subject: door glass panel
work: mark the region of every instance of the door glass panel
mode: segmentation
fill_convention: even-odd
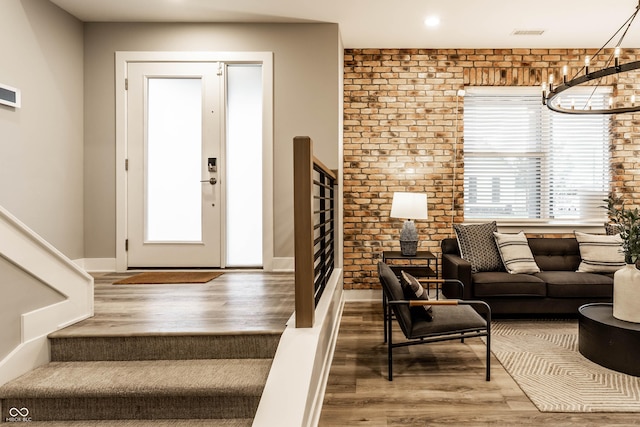
[[[200,78],[149,78],[148,83],[148,118],[145,186],[146,184],[145,241],[150,242],[200,242],[202,238],[202,191],[201,176],[202,154],[201,144],[202,138],[202,84]]]
[[[226,265],[231,266],[262,266],[262,92],[262,65],[238,65],[228,65],[227,72],[227,129],[226,210],[227,256]]]

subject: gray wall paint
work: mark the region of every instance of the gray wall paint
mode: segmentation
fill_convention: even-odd
[[[298,135],[309,135],[314,139],[316,154],[328,167],[337,168],[340,106],[338,96],[339,75],[343,72],[339,68],[339,26],[332,24],[186,24],[86,23],[85,29],[85,241],[87,258],[115,258],[116,199],[115,188],[115,129],[114,58],[117,51],[274,51],[274,256],[279,257],[292,257],[294,252],[293,231],[293,190],[292,139]]]
[[[2,296],[2,308],[0,312],[0,354],[0,361],[21,343],[21,314],[62,301],[65,297],[11,263],[4,258],[0,257],[0,288]]]
[[[16,109],[0,105],[0,202],[2,206],[70,258],[75,259],[84,257],[83,217],[83,27],[80,22],[49,2],[34,0],[1,0],[0,5],[0,53],[0,82],[22,90],[22,108]]]

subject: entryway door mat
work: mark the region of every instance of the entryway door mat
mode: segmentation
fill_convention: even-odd
[[[492,322],[492,352],[528,397],[541,412],[640,412],[640,378],[620,373],[603,367],[589,360],[580,354],[578,348],[578,320],[500,320]]]
[[[113,283],[114,285],[129,284],[179,284],[202,283],[206,283],[220,276],[225,273],[219,272],[205,272],[183,271],[159,272],[143,272],[124,279],[119,280]]]

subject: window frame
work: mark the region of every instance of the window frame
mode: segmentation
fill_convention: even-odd
[[[515,231],[519,231],[525,227],[530,230],[541,232],[559,232],[579,230],[589,232],[601,232],[606,216],[604,208],[601,217],[583,218],[551,218],[551,181],[548,177],[540,183],[540,218],[472,217],[467,217],[467,209],[463,206],[464,223],[477,223],[496,220],[504,231],[511,227]],[[551,155],[550,150],[551,141],[553,137],[551,129],[552,114],[562,114],[552,112],[542,105],[541,89],[537,87],[465,87],[466,96],[506,96],[539,96],[542,119],[541,132],[539,144],[542,151],[541,160],[541,170],[550,170]],[[602,131],[608,135],[608,141],[603,153],[605,161],[604,168],[606,177],[602,187],[609,189],[611,184],[611,166],[609,157],[611,141],[611,120],[607,120]],[[466,149],[464,155],[465,166],[463,170],[463,196],[465,203],[468,199],[466,169],[467,160],[471,157]],[[581,94],[592,93],[595,87],[586,87],[582,88],[572,88],[570,93]],[[611,87],[598,87],[598,96],[610,96],[613,90]],[[499,151],[480,153],[476,158],[502,153]],[[465,113],[463,113],[463,121],[466,133]],[[526,154],[533,155],[533,151]]]

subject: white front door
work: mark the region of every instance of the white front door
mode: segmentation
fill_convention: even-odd
[[[221,237],[221,216],[224,200],[222,181],[224,177],[222,143],[223,98],[221,68],[217,62],[202,63],[132,62],[128,64],[127,117],[127,209],[128,267],[220,267],[222,246]]]

